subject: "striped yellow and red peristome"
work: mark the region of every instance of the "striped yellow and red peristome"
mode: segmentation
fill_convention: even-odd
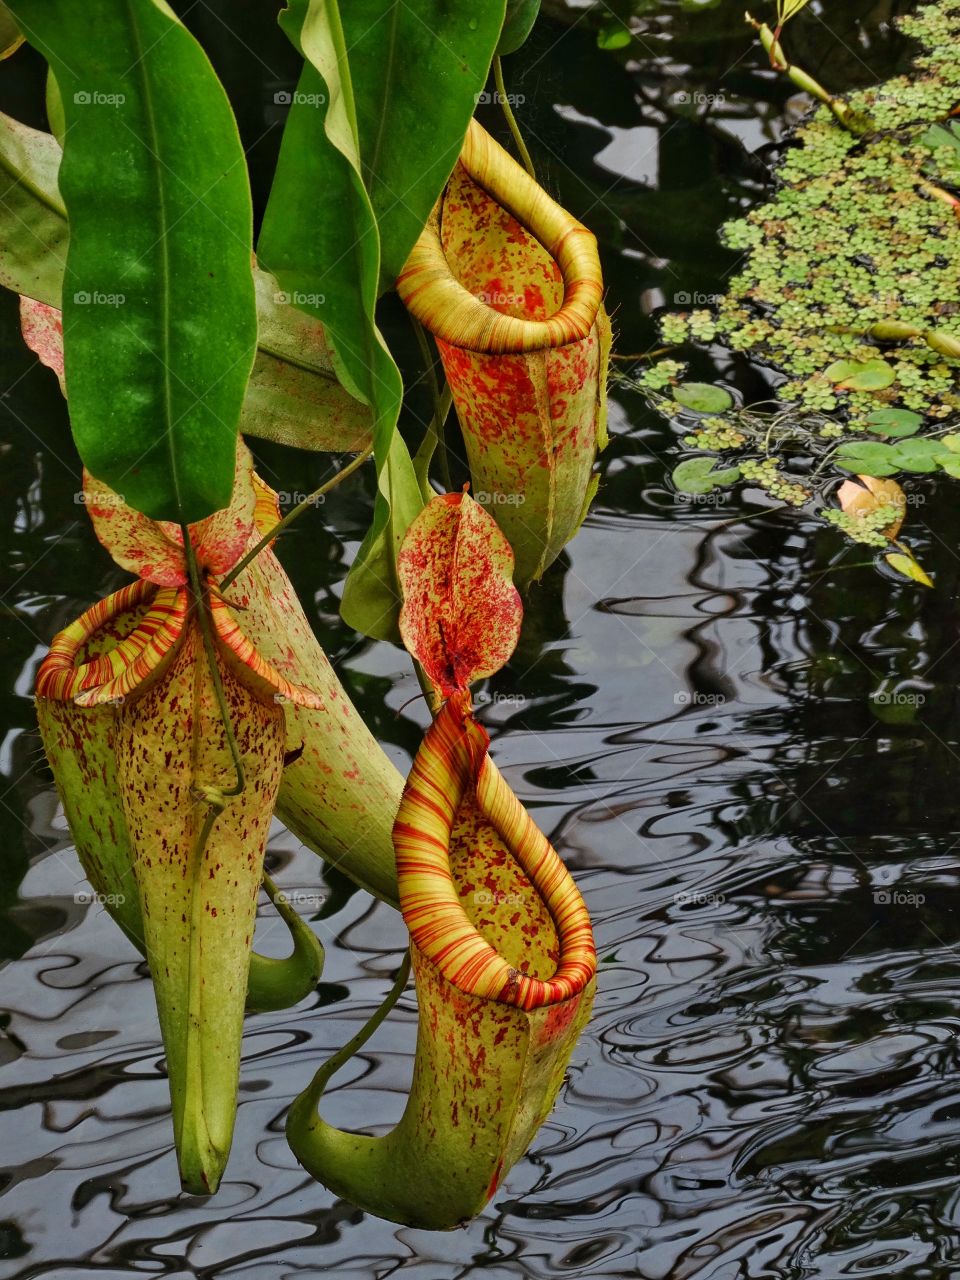
[[[489,735],[471,716],[469,694],[454,694],[444,704],[426,734],[409,775],[394,828],[401,909],[413,942],[453,986],[464,992],[529,1010],[563,1002],[583,991],[596,972],[596,953],[588,910],[574,882],[557,853],[517,799],[488,755]],[[556,928],[560,958],[554,975],[544,978],[525,974],[501,956],[473,923],[464,908],[451,868],[449,853],[455,820],[466,795],[474,799],[480,815],[493,827],[544,904]]]
[[[484,1207],[551,1111],[577,1040],[588,1018],[595,988],[596,956],[587,908],[567,871],[489,759],[487,734],[472,718],[468,692],[453,691],[426,733],[407,783],[393,830],[401,906],[411,937],[411,957],[419,1015],[416,1055],[410,1093],[401,1119],[385,1137],[374,1137],[334,1128],[318,1110],[336,1059],[321,1067],[310,1087],[295,1100],[287,1120],[288,1141],[303,1166],[334,1192],[385,1218],[433,1230],[457,1228]]]
[[[438,338],[453,346],[494,354],[523,353],[559,347],[586,337],[594,324],[602,300],[603,284],[595,236],[555,202],[474,119],[468,128],[458,163],[468,176],[534,235],[559,268],[563,285],[562,305],[550,315],[535,318],[510,314],[504,307],[477,297],[453,274],[440,236],[441,203],[415,245],[397,281],[397,291],[410,312]]]
[[[463,435],[475,496],[496,518],[514,549],[518,586],[539,578],[579,528],[597,486],[596,459],[606,444],[606,384],[611,328],[602,304],[603,283],[595,239],[590,232],[553,201],[475,121],[467,132],[460,159],[398,280],[397,290],[408,309],[435,337]]]

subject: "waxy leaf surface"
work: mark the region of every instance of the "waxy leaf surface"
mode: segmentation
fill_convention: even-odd
[[[156,519],[195,521],[228,504],[232,488],[239,417],[256,346],[256,312],[251,268],[252,212],[244,155],[228,100],[201,47],[167,6],[151,0],[93,0],[81,6],[66,0],[16,0],[9,6],[25,35],[50,63],[61,93],[66,127],[59,185],[71,225],[62,298],[68,399],[74,436],[85,465],[135,507]]]

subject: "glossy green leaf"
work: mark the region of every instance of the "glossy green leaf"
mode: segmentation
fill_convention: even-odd
[[[498,56],[504,56],[514,52],[524,44],[530,33],[538,15],[540,7],[540,0],[507,0],[505,18],[496,51]]]
[[[378,473],[378,493],[372,525],[351,569],[344,591],[343,616],[353,628],[377,637],[395,636],[400,601],[396,578],[396,555],[402,535],[423,504],[410,456],[395,429],[402,396],[401,376],[376,326],[374,314],[380,267],[378,227],[361,175],[356,116],[344,35],[336,0],[295,0],[281,15],[281,24],[307,60],[284,132],[277,172],[264,218],[259,247],[261,260],[276,275],[283,288],[301,296],[303,309],[322,321],[347,380],[372,407],[374,447]]]
[[[901,469],[894,456],[892,446],[885,444],[869,442],[850,442],[839,446],[835,455],[836,464],[843,469],[854,473],[878,477],[889,476]]]
[[[672,473],[673,482],[679,491],[687,494],[698,495],[709,493],[717,487],[733,484],[740,478],[740,470],[736,467],[713,470],[715,459],[708,457],[697,457],[681,462]]]
[[[863,392],[881,390],[892,385],[895,379],[894,369],[882,359],[878,358],[863,362],[850,360],[838,360],[831,364],[823,373],[826,378],[837,385],[839,389]]]
[[[867,429],[876,434],[891,438],[900,438],[914,435],[923,424],[923,416],[909,410],[891,408],[883,408],[875,411],[869,415],[865,422]]]
[[[441,0],[347,0],[339,6],[353,91],[362,173],[379,229],[381,260],[381,290],[391,288],[458,158],[469,120],[482,93],[504,20],[504,0],[487,0],[467,5]],[[302,102],[294,104],[292,111],[312,110]]]
[[[195,521],[230,502],[240,413],[256,346],[256,316],[251,263],[252,212],[244,155],[228,100],[199,44],[166,6],[151,0],[93,0],[81,6],[66,0],[16,0],[9,6],[28,40],[48,59],[62,94],[66,141],[58,182],[71,223],[63,298],[66,375],[72,427],[80,454],[89,469],[151,518]]]
[[[734,404],[733,396],[724,388],[716,385],[694,382],[685,382],[678,385],[673,392],[673,397],[681,406],[695,413],[710,415],[723,413],[731,409]]]

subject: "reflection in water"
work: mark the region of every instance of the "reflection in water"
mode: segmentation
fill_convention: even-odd
[[[847,1276],[947,1280],[956,1274],[960,992],[956,821],[958,641],[957,590],[960,512],[926,477],[916,482],[910,518],[939,587],[927,595],[883,581],[829,534],[775,516],[730,524],[749,509],[731,498],[720,510],[680,504],[665,489],[666,430],[628,393],[618,394],[601,498],[586,530],[539,589],[515,662],[490,685],[484,711],[499,765],[574,869],[599,929],[601,994],[555,1113],[481,1219],[447,1236],[400,1228],[365,1216],[304,1177],[282,1139],[283,1113],[317,1061],[353,1033],[381,999],[405,938],[398,917],[329,875],[278,826],[271,866],[286,891],[322,892],[315,925],[329,950],[323,985],[303,1007],[249,1019],[235,1149],[220,1195],[208,1202],[179,1195],[159,1037],[144,966],[100,907],[73,900],[82,884],[32,728],[31,675],[51,634],[120,581],[73,501],[78,479],[54,380],[25,357],[8,298],[0,306],[0,342],[14,383],[0,409],[2,820],[5,875],[0,883],[0,956],[17,958],[0,973],[0,1104],[3,1114],[0,1274],[13,1277],[225,1276],[435,1280],[637,1276],[647,1280],[833,1280]],[[730,261],[712,247],[715,224],[758,190],[764,172],[736,140],[775,141],[785,98],[751,50],[727,76],[727,102],[694,115],[677,112],[677,87],[710,89],[745,48],[737,5],[674,22],[670,61],[652,70],[640,46],[614,59],[598,51],[589,25],[548,22],[511,74],[539,84],[529,128],[566,158],[546,165],[554,190],[601,231],[624,350],[644,350],[653,337],[639,297],[719,288]],[[394,758],[406,765],[424,716],[421,703],[395,714],[416,688],[398,651],[357,642],[337,620],[334,588],[349,553],[326,529],[362,530],[371,494],[346,489],[283,549],[317,629]],[[409,1083],[416,1019],[411,995],[331,1089],[326,1111],[339,1125],[385,1131],[399,1118]],[[892,6],[858,2],[831,17],[854,52],[835,59],[833,81],[860,79],[900,46],[876,27]],[[305,487],[289,458],[267,448],[262,459],[279,488]],[[632,131],[658,129],[658,154],[630,172]],[[809,64],[835,40],[813,19],[802,31]],[[256,944],[264,951],[285,946],[265,907]],[[864,43],[852,39],[857,16],[871,16]],[[646,33],[665,53],[663,18]]]

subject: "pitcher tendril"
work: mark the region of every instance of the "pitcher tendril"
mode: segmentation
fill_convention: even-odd
[[[226,591],[246,568],[282,533],[288,528],[304,513],[361,467],[374,454],[372,444],[361,451],[353,460],[326,482],[311,493],[288,512],[277,524],[261,537],[259,541],[225,576],[219,585],[220,593]]]

